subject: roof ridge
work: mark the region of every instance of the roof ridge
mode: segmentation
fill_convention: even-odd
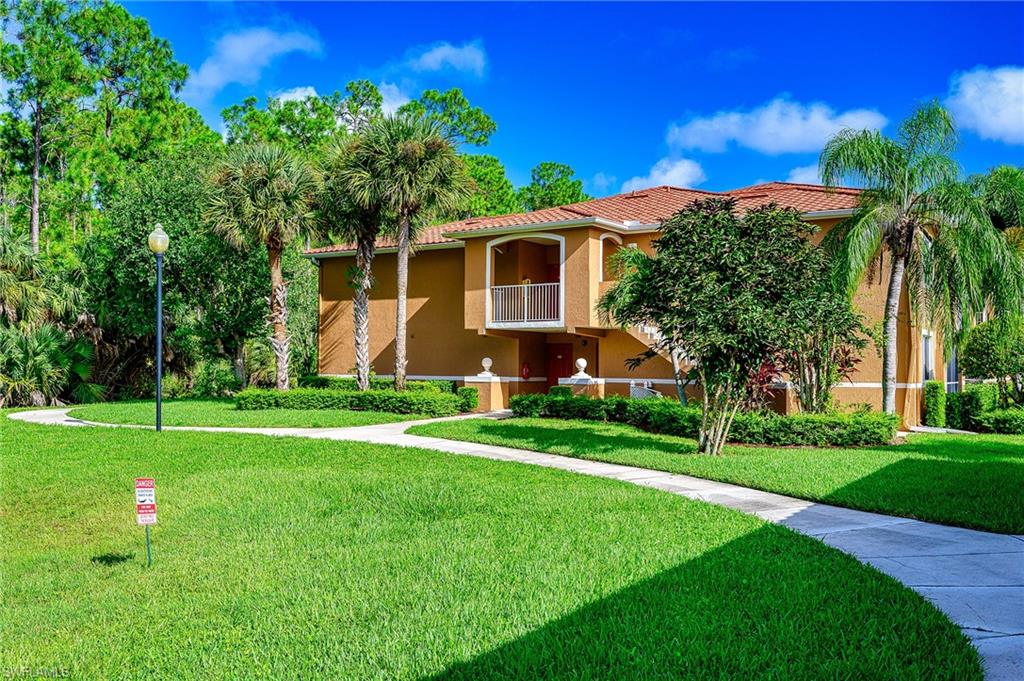
[[[837,192],[858,194],[862,192],[862,188],[842,186],[834,186],[830,187],[823,184],[806,183],[802,183],[783,181],[769,181],[755,184],[727,191],[727,194],[745,193],[751,191],[764,191],[766,187],[777,185],[781,185],[787,187],[802,188],[815,191]]]

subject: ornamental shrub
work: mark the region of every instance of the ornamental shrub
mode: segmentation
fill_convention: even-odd
[[[460,410],[463,412],[472,412],[479,406],[479,397],[478,388],[463,386],[456,389],[456,394],[459,398],[461,403]]]
[[[459,413],[464,399],[454,394],[428,390],[411,391],[375,390],[366,391],[302,388],[286,391],[251,388],[241,391],[236,397],[236,408],[240,410],[283,409],[342,409],[362,411],[376,411],[405,414],[420,414],[431,417],[451,416]]]
[[[302,388],[334,389],[339,390],[357,390],[357,383],[355,378],[348,377],[307,375],[298,378],[298,386]],[[415,380],[406,382],[406,390],[413,391],[428,390],[455,394],[455,381],[445,380]],[[394,384],[392,379],[380,378],[370,378],[370,390],[393,390]]]
[[[900,417],[878,412],[779,415],[773,413],[751,412],[736,414],[729,439],[734,442],[783,446],[864,446],[890,443],[895,437]],[[699,407],[682,405],[672,400],[650,399],[641,400],[611,397],[602,400],[580,396],[568,398],[548,395],[533,394],[515,396],[510,400],[515,416],[575,419],[621,422],[649,432],[692,438],[696,437],[700,428],[701,412]]]
[[[980,324],[969,332],[959,364],[967,376],[978,379],[995,379],[998,386],[999,406],[1004,409],[1014,404],[1018,406],[1024,405],[1024,317],[998,317]]]
[[[548,391],[548,395],[555,397],[573,397],[572,388],[568,386],[562,386],[552,386]]]
[[[997,385],[992,383],[969,384],[961,394],[959,411],[960,427],[966,430],[976,431],[980,429],[982,415],[997,408],[999,399],[999,390]]]
[[[961,392],[946,393],[946,424],[948,428],[963,430],[969,429],[963,423],[962,407],[963,393]]]
[[[981,414],[979,418],[979,429],[985,432],[1018,435],[1024,434],[1024,408],[1011,408],[991,411]]]
[[[932,427],[946,427],[947,422],[946,405],[946,397],[945,386],[943,382],[936,380],[930,380],[925,382],[924,389],[924,425]]]

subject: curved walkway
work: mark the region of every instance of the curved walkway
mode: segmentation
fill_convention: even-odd
[[[979,650],[988,680],[1024,680],[1024,535],[1002,535],[841,508],[689,476],[502,447],[410,435],[403,431],[418,422],[406,422],[345,428],[250,428],[168,427],[164,430],[199,430],[356,441],[431,449],[451,453],[538,465],[629,482],[736,509],[814,537],[882,571],[923,595],[957,624]],[[69,417],[67,408],[11,413],[9,418],[40,424],[82,426],[140,427],[90,423]]]

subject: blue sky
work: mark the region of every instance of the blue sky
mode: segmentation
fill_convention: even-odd
[[[483,152],[500,157],[515,185],[527,183],[531,166],[547,159],[571,164],[595,196],[660,182],[722,191],[762,180],[814,180],[817,154],[824,140],[840,127],[879,127],[891,133],[917,102],[935,98],[945,101],[957,116],[962,136],[958,157],[967,172],[979,172],[999,163],[1024,163],[1024,3],[702,4],[573,4],[165,3],[128,3],[130,11],[148,18],[155,33],[172,41],[177,58],[189,65],[192,76],[182,97],[200,110],[211,125],[220,130],[220,110],[250,95],[340,91],[349,80],[367,77],[380,85],[388,103],[394,106],[428,88],[457,87],[495,118],[499,129]]]

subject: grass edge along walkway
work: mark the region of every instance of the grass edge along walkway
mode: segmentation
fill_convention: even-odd
[[[693,440],[649,433],[624,424],[551,419],[517,418],[501,420],[474,419],[416,425],[406,431],[415,435],[514,448],[682,474],[732,484],[843,507],[992,532],[1024,534],[1024,506],[1020,502],[1020,490],[1024,488],[1024,439],[999,436],[910,435],[906,444],[864,448],[780,448],[730,445],[722,457],[697,456]]]

